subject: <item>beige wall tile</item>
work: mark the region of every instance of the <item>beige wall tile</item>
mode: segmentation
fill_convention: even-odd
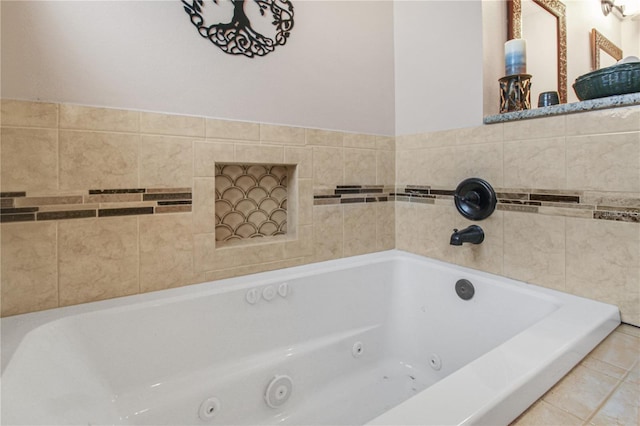
[[[330,146],[333,147],[343,147],[343,138],[344,134],[340,132],[331,131],[315,129],[306,129],[306,144],[309,145]]]
[[[138,230],[136,217],[125,217],[123,218],[109,218],[63,221],[58,222],[59,284],[59,300],[60,306],[72,305],[138,293],[139,289],[138,274]]]
[[[634,288],[627,289],[627,296],[618,303],[619,308],[621,312],[621,320],[624,322],[640,326],[640,286],[637,286]]]
[[[269,262],[246,266],[245,266],[206,272],[206,279],[209,281],[214,281],[257,273],[293,267],[303,264],[305,262],[305,258],[294,258],[279,261]]]
[[[343,184],[344,180],[343,175],[343,166],[344,160],[342,148],[320,147],[313,147],[313,171],[314,187],[332,187]]]
[[[472,224],[478,225],[482,228],[485,235],[484,241],[480,244],[464,244],[458,247],[456,251],[455,263],[468,267],[496,274],[503,274],[504,240],[504,212],[495,211],[491,216],[479,223],[468,221],[459,216],[461,220],[457,226],[460,230]]]
[[[99,133],[79,131],[61,131],[59,133],[59,145],[60,157],[59,161],[60,185],[60,190],[123,188],[135,188],[138,184],[138,162],[139,136],[119,133]]]
[[[295,240],[286,241],[284,245],[284,258],[293,258],[313,255],[313,225],[303,225],[298,228],[298,234]]]
[[[143,135],[140,142],[139,165],[140,169],[139,186],[145,188],[150,187],[177,186],[191,187],[193,178],[193,140],[181,138]]]
[[[460,247],[450,246],[450,238],[454,228],[463,229],[466,225],[466,221],[456,212],[452,201],[447,200],[447,205],[429,205],[421,204],[417,205],[417,221],[415,225],[416,233],[408,237],[417,239],[416,246],[416,253],[422,255],[449,262],[456,263],[457,259],[461,252]]]
[[[586,112],[578,114],[570,114],[566,116],[566,131],[567,135],[586,135],[595,134],[640,131],[640,106],[630,106],[632,107],[616,108]]]
[[[135,111],[92,107],[67,104],[60,104],[60,120],[59,125],[61,129],[69,129],[107,131],[136,132],[139,131],[139,112]]]
[[[537,138],[547,138],[560,137],[565,135],[566,126],[565,119],[567,116],[563,116],[547,117],[515,121],[504,123],[504,141],[510,141]]]
[[[313,151],[311,147],[285,147],[285,154],[284,160],[286,164],[292,164],[297,165],[298,178],[313,178]]]
[[[430,177],[429,167],[431,167],[432,156],[429,156],[430,150],[408,150],[406,151],[398,151],[396,154],[396,185],[402,186],[408,184],[432,185],[434,183],[429,181]]]
[[[300,205],[299,199],[300,193],[299,183],[300,179],[298,178],[295,166],[287,166],[287,191],[286,212],[287,210],[286,219],[286,237],[290,239],[298,237],[296,233],[299,225]],[[311,193],[310,197],[312,198],[313,194]]]
[[[376,183],[377,157],[377,151],[375,150],[344,148],[344,183],[348,185],[354,184],[365,185],[370,185]]]
[[[194,275],[193,264],[193,230],[191,214],[163,214],[165,215],[143,216],[139,217],[140,271],[140,292],[147,292],[190,284]]]
[[[458,129],[455,134],[456,144],[461,145],[466,145],[480,143],[487,143],[502,142],[504,133],[504,124],[500,123],[495,123],[497,124],[486,125],[468,128]]]
[[[493,144],[481,144],[431,149],[425,152],[426,155],[422,162],[426,171],[425,182],[435,187],[448,188],[455,188],[463,180],[470,177],[479,177],[488,181],[493,187],[503,187],[503,146],[500,142]]]
[[[424,134],[421,136],[423,147],[427,148],[446,147],[458,144],[458,139],[460,131],[459,129],[452,129],[450,130],[446,130]]]
[[[56,224],[51,222],[32,223],[6,223],[1,225],[1,262],[2,316],[11,315],[58,307],[57,247],[57,237]]]
[[[567,163],[567,187],[589,190],[624,191],[636,192],[640,191],[640,169],[638,165],[640,161],[640,133],[623,133],[591,136],[568,137],[566,141],[567,145],[566,159]]]
[[[54,192],[58,190],[58,172],[57,168],[58,154],[58,138],[56,130],[42,129],[23,129],[1,128],[1,136],[0,149],[2,153],[0,160],[0,175],[2,191],[23,191],[39,193]]]
[[[195,233],[215,233],[215,202],[216,198],[215,189],[215,178],[194,178],[193,197],[193,227]]]
[[[231,268],[229,269],[225,269],[219,270],[209,271],[205,273],[206,281],[209,282],[213,282],[226,279],[242,276],[245,268]]]
[[[297,223],[301,225],[312,224],[313,218],[313,181],[310,179],[300,179],[298,182],[298,213]]]
[[[251,242],[253,245],[244,244],[233,246],[228,246],[216,249],[214,254],[215,258],[214,261],[215,269],[223,269],[241,267],[251,267],[260,264],[283,260],[284,256],[285,239],[278,239],[277,241],[265,242],[261,241]]]
[[[399,151],[421,149],[426,149],[432,147],[430,143],[430,137],[431,133],[423,133],[419,134],[404,135],[396,136],[396,150]],[[450,145],[455,144],[455,139],[450,139]]]
[[[558,207],[542,206],[538,206],[538,214],[544,215],[559,216],[572,217],[593,219],[593,210],[589,209],[576,208],[570,207],[566,208]]]
[[[214,119],[206,119],[206,137],[209,138],[235,139],[257,141],[260,139],[260,123],[255,123]]]
[[[640,286],[640,269],[638,265],[640,257],[640,244],[637,224],[598,220],[591,220],[566,218],[566,288],[567,292],[621,306],[625,305],[627,300],[640,305],[638,290]],[[621,314],[625,317],[624,309]]]
[[[380,251],[394,249],[395,247],[395,218],[395,202],[380,202],[376,204],[376,250]]]
[[[194,272],[199,273],[210,270],[217,269],[215,263],[216,259],[215,254],[216,246],[215,233],[206,233],[204,234],[194,234]]]
[[[236,145],[235,150],[235,161],[241,163],[277,164],[284,164],[284,148],[281,146],[253,145]]]
[[[395,137],[391,136],[377,136],[375,137],[376,143],[376,148],[379,150],[388,150],[395,151],[396,148]]]
[[[461,247],[454,247],[449,244],[450,238],[454,228],[462,229],[473,223],[463,218],[456,213],[453,204],[450,200],[443,200],[437,205],[400,202],[396,204],[396,209],[400,212],[397,221],[397,248],[434,258],[494,273],[502,273],[503,239],[503,231],[502,212],[495,212],[493,216],[480,224],[485,233],[485,241],[479,245],[466,244]]]
[[[509,187],[560,189],[566,188],[565,156],[565,141],[563,137],[558,138],[529,140],[504,143],[504,186]]]
[[[343,257],[343,207],[340,205],[331,205],[329,206],[314,206],[313,211],[313,229],[314,251],[314,261],[320,261],[339,258]]]
[[[274,144],[305,145],[305,129],[300,127],[280,126],[276,125],[260,124],[260,141]]]
[[[393,185],[395,182],[395,175],[396,171],[395,162],[395,151],[388,151],[378,150],[376,153],[376,179],[375,183],[378,185]]]
[[[234,162],[235,154],[235,148],[234,144],[224,143],[202,142],[194,142],[194,176],[207,177],[205,176],[215,177],[215,163],[230,163]]]
[[[418,253],[418,246],[422,246],[422,242],[417,237],[418,234],[417,225],[423,221],[418,222],[418,205],[413,203],[401,202],[395,202],[396,228],[396,248],[414,253]]]
[[[36,127],[57,128],[58,124],[58,104],[52,103],[36,102],[2,99],[1,104],[0,120],[2,126],[31,127]]]
[[[565,277],[565,218],[544,216],[534,214],[513,212],[505,212],[504,217],[504,274],[509,277],[530,283],[564,291]]]
[[[372,135],[361,134],[353,133],[345,133],[343,139],[343,146],[346,148],[377,149],[377,143],[376,136]]]
[[[140,132],[144,133],[180,136],[205,137],[205,119],[201,117],[178,115],[144,112],[140,112]]]
[[[614,331],[616,332],[640,338],[640,326],[634,326],[626,324],[622,324]]]
[[[361,204],[344,205],[344,257],[368,253],[376,251],[376,226],[377,220],[376,203],[359,203]]]

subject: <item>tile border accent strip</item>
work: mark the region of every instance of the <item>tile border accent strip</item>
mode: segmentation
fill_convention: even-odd
[[[337,185],[334,190],[324,191],[318,191],[314,195],[314,205],[329,205],[346,204],[363,203],[384,202],[391,201],[390,196],[394,191],[394,187],[382,185]]]
[[[192,188],[131,188],[129,189],[88,189],[84,195],[56,195],[28,197],[25,191],[0,192],[0,223],[35,221],[76,219],[83,218],[94,218],[167,213],[180,213],[192,211]]]
[[[551,215],[618,221],[640,224],[640,198],[622,196],[618,193],[601,193],[600,198],[606,200],[606,204],[599,204],[596,196],[589,196],[589,191],[573,190],[519,189],[495,188],[498,199],[497,210],[522,212]],[[434,204],[436,199],[453,199],[454,189],[434,189],[428,186],[408,185],[398,188],[396,193],[391,194],[396,201],[425,203]],[[619,204],[615,202],[617,197]]]
[[[633,194],[626,195],[618,193],[591,192],[583,190],[516,189],[510,188],[496,188],[498,200],[497,210],[583,218],[588,219],[617,221],[640,224],[640,196]],[[435,204],[442,200],[453,201],[454,189],[444,188],[433,188],[428,185],[407,185],[395,188],[381,185],[338,185],[331,191],[318,190],[314,195],[314,205],[329,205],[394,201],[427,204]]]

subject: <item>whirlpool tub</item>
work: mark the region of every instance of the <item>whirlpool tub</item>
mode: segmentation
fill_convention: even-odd
[[[230,425],[235,424],[420,424],[425,425],[508,424],[573,367],[621,322],[616,307],[397,251],[389,251],[146,294],[6,318],[2,319],[2,424]]]

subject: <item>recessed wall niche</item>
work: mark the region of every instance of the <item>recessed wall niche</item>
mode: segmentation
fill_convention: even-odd
[[[295,173],[295,167],[286,165],[242,164],[223,164],[217,163],[215,167],[215,227],[216,241],[222,245],[252,240],[254,241],[288,236],[292,225],[291,212],[288,206],[292,198],[292,177]]]

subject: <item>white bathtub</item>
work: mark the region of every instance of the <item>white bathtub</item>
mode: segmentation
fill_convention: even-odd
[[[249,424],[508,424],[558,380],[621,322],[616,307],[397,251],[390,251],[129,297],[2,319],[2,424],[162,424],[166,425]],[[458,297],[453,286],[464,277],[475,286],[475,297],[465,301]]]

